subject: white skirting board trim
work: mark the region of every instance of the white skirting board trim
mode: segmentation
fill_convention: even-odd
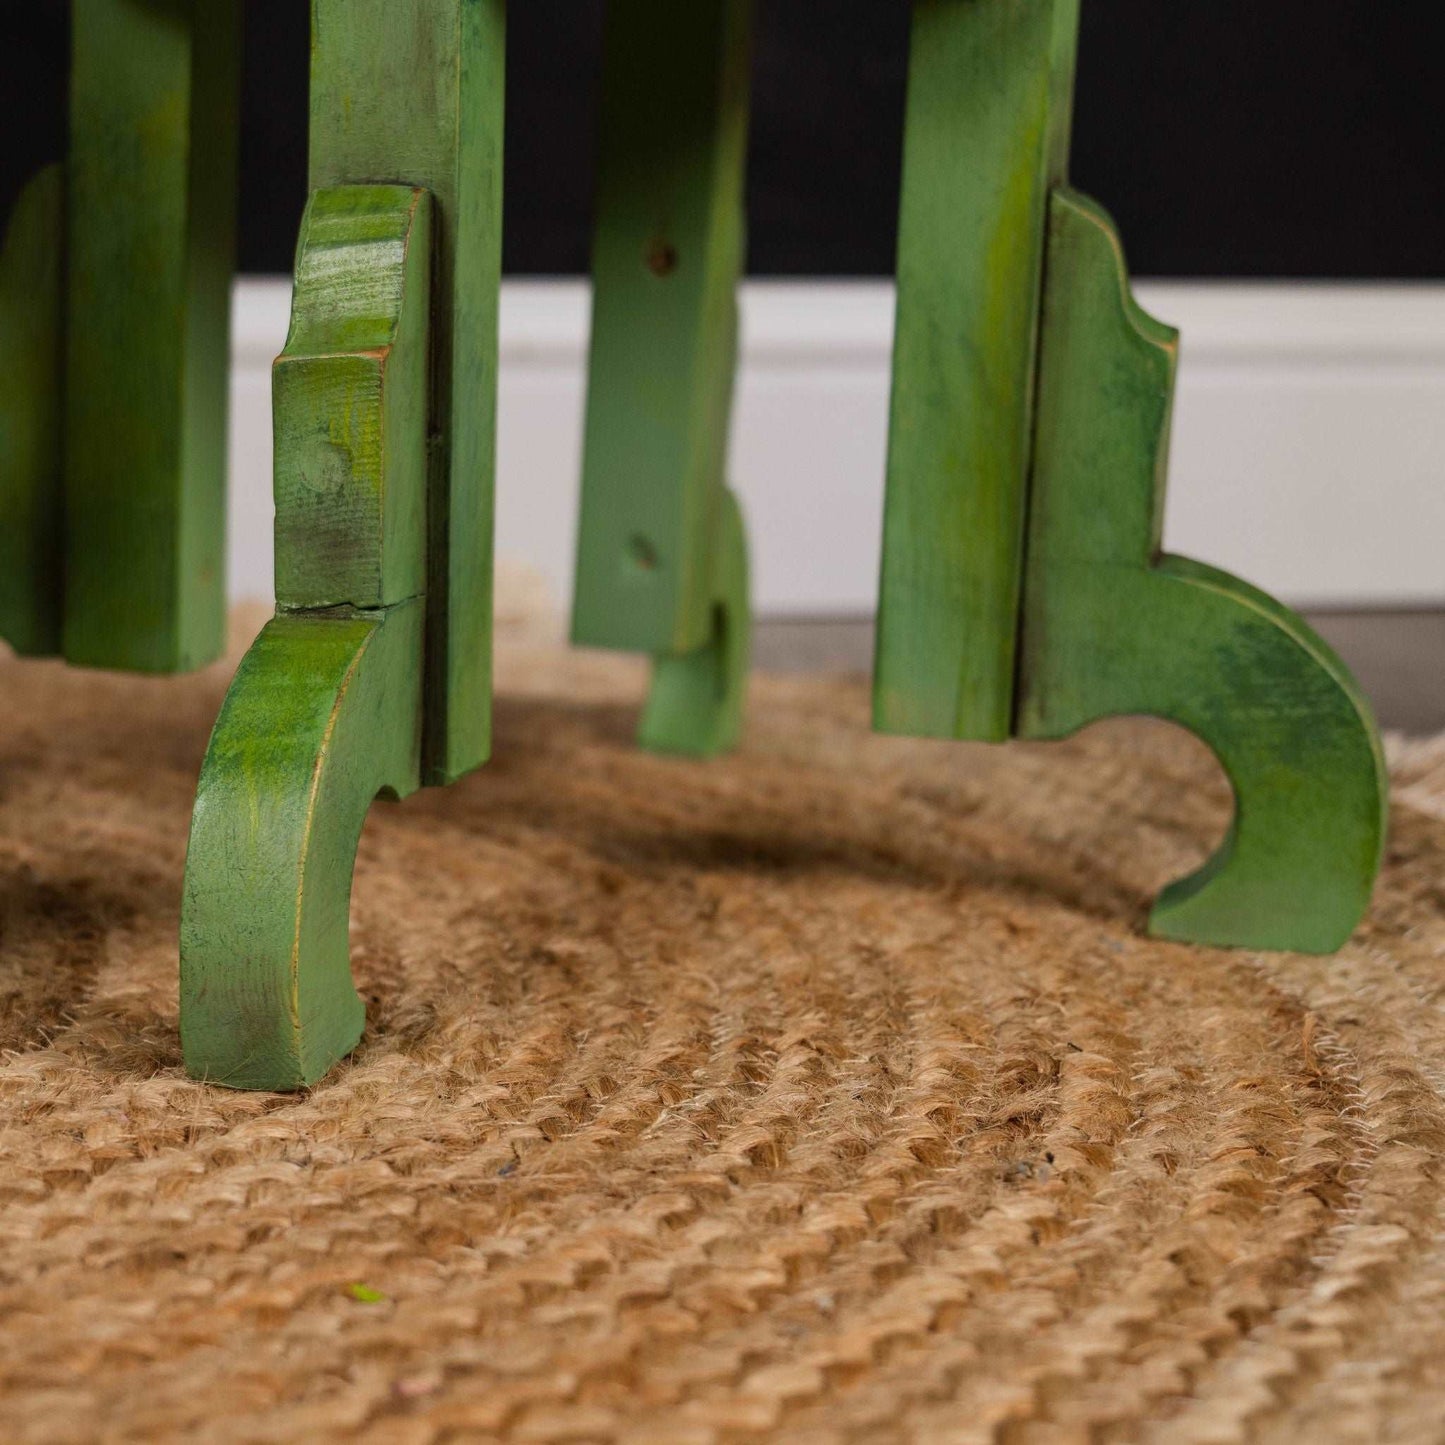
[[[1297,605],[1344,607],[1440,605],[1445,592],[1445,285],[1396,286],[1144,283],[1138,289],[1144,307],[1184,332],[1166,530],[1168,548],[1228,568]],[[742,360],[730,470],[748,516],[757,609],[763,615],[867,615],[876,604],[893,308],[892,286],[877,282],[753,283],[744,287]],[[585,281],[512,281],[503,286],[497,525],[497,553],[531,565],[546,577],[560,603],[568,599],[576,520],[589,294]],[[245,279],[236,290],[231,459],[231,593],[237,599],[269,596],[271,590],[270,363],[284,343],[290,292],[285,280]]]

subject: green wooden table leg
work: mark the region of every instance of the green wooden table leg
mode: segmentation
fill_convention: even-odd
[[[276,369],[278,615],[257,640],[233,681],[203,765],[187,861],[181,944],[182,1037],[187,1068],[195,1076],[238,1087],[284,1089],[311,1084],[358,1042],[365,1013],[350,983],[347,931],[354,852],[369,805],[379,791],[404,796],[421,782],[430,335],[432,206],[428,192],[401,187],[356,187],[317,191],[303,224],[290,338]]]
[[[65,493],[66,521],[64,651],[77,664],[171,672],[203,664],[219,654],[225,635],[224,541],[229,317],[235,207],[241,5],[238,0],[85,0],[74,5],[69,182]]]
[[[234,681],[206,759],[194,817],[182,925],[182,1036],[190,1072],[238,1087],[286,1089],[311,1084],[358,1041],[364,1020],[348,971],[347,920],[356,842],[372,797],[448,781],[485,760],[490,740],[491,542],[500,220],[504,8],[502,0],[313,0],[311,197],[299,247],[291,334],[275,375],[278,617],[259,638]]]
[[[64,178],[60,166],[47,168],[26,186],[12,212],[0,257],[0,633],[20,654],[53,655],[61,645],[63,505],[61,482],[63,335]]]
[[[1151,927],[1164,936],[1207,943],[1328,951],[1345,941],[1367,905],[1385,839],[1386,778],[1373,720],[1346,668],[1296,616],[1255,589],[1195,562],[1158,555],[1177,337],[1133,306],[1117,237],[1099,210],[1064,188],[1079,0],[917,0],[900,245],[899,308],[875,707],[879,727],[932,736],[1057,738],[1103,716],[1140,712],[1172,718],[1212,746],[1237,792],[1237,814],[1226,844],[1202,871],[1165,891]]]
[[[748,658],[745,537],[737,505],[724,484],[737,343],[736,289],[744,258],[743,198],[748,119],[751,0],[704,0],[684,6],[665,0],[615,0],[608,12],[603,81],[602,149],[594,259],[594,310],[573,632],[578,644],[652,653],[658,662],[639,737],[645,746],[704,755],[731,745],[739,729]]]
[[[1104,716],[1142,712],[1178,721],[1212,747],[1230,777],[1239,806],[1226,844],[1200,872],[1168,889],[1153,911],[1152,928],[1163,936],[1208,943],[1329,952],[1345,942],[1367,906],[1384,845],[1388,779],[1367,705],[1344,666],[1297,616],[1249,586],[1201,564],[1158,554],[1178,335],[1140,312],[1130,294],[1119,241],[1106,215],[1086,200],[1062,189],[1053,199],[1025,603],[1019,734],[1035,738],[1060,737]]]
[[[450,782],[484,763],[490,753],[493,536],[498,305],[501,250],[506,0],[314,0],[309,179],[313,188],[390,180],[426,188],[436,202],[433,427],[434,484],[429,491],[427,674],[424,778],[433,785]]]
[[[1001,741],[1011,733],[1033,406],[1033,389],[1048,193],[1065,175],[1079,0],[918,0],[914,9],[899,236],[897,317],[874,702],[878,730],[922,736]]]

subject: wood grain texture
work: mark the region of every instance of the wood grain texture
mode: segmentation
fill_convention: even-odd
[[[224,632],[224,539],[229,312],[234,238],[241,5],[238,0],[85,0],[74,8],[69,179],[65,485],[66,513],[64,651],[76,663],[157,671],[192,668],[218,655]]]
[[[1024,617],[1019,735],[1032,738],[1060,738],[1102,717],[1135,712],[1179,722],[1211,746],[1237,794],[1236,820],[1224,844],[1199,873],[1166,889],[1154,909],[1150,926],[1162,936],[1204,943],[1329,953],[1346,942],[1367,906],[1382,857],[1387,813],[1387,776],[1370,712],[1346,668],[1304,622],[1259,591],[1221,572],[1181,558],[1158,556],[1178,337],[1143,313],[1131,299],[1120,244],[1108,218],[1089,201],[1062,189],[1052,203]]]
[[[1047,196],[1066,171],[1079,0],[918,0],[914,7],[898,258],[898,298],[875,685],[875,724],[880,730],[923,736],[1003,740],[1012,724],[1038,321]]]
[[[434,352],[430,460],[425,778],[434,784],[452,780],[484,762],[490,751],[492,552],[498,302],[501,258],[502,150],[505,55],[505,0],[422,0],[400,7],[392,0],[313,0],[310,172],[312,188],[354,184],[392,183],[426,188],[435,200]]]
[[[236,1088],[285,1090],[312,1084],[357,1044],[365,1010],[350,979],[348,930],[351,882],[357,844],[369,806],[381,790],[400,797],[419,787],[422,603],[414,601],[368,615],[282,614],[269,623],[237,672],[210,743],[193,814],[181,924],[181,1033],[186,1069],[195,1077]]]
[[[1103,213],[1065,189],[1079,0],[917,0],[899,250],[898,320],[874,705],[879,729],[933,737],[1056,738],[1114,713],[1149,712],[1183,724],[1213,747],[1236,789],[1237,816],[1225,844],[1200,872],[1165,891],[1151,916],[1154,932],[1194,942],[1330,951],[1344,942],[1367,906],[1384,842],[1385,778],[1375,725],[1349,672],[1300,619],[1255,589],[1196,563],[1158,556],[1177,337],[1134,307],[1117,239]]]
[[[413,245],[430,257],[433,237],[429,193],[400,187],[349,186],[315,191],[303,220],[290,332],[285,352],[274,367],[276,538],[276,597],[281,608],[380,607],[425,593],[427,453],[417,440],[426,436],[428,421],[427,375],[423,367],[392,364],[395,357],[425,354],[429,320],[425,304],[403,305],[403,287],[418,284],[404,253]]]
[[[365,1014],[350,982],[347,924],[355,851],[368,806],[380,790],[401,797],[421,784],[425,599],[414,595],[380,603],[425,577],[426,401],[431,349],[432,206],[428,194],[411,188],[370,186],[318,191],[304,226],[289,347],[276,366],[278,537],[289,539],[282,608],[247,655],[230,688],[202,768],[187,860],[181,943],[182,1034],[187,1068],[196,1076],[243,1088],[289,1089],[314,1082],[359,1039]],[[340,602],[303,609],[287,599],[331,590],[360,594],[370,587],[377,606]],[[312,487],[304,474],[321,455],[328,484]],[[304,554],[307,536],[327,543],[312,564]]]
[[[39,173],[24,189],[11,213],[0,253],[0,635],[21,654],[48,655],[60,650],[63,595],[62,559],[63,498],[61,480],[64,304],[63,283],[65,187],[62,169],[56,165]]]

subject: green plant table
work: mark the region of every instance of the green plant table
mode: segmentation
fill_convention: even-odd
[[[1365,908],[1383,849],[1386,782],[1374,724],[1345,668],[1297,617],[1242,582],[1159,550],[1177,336],[1136,308],[1113,226],[1066,178],[1079,0],[915,0],[898,270],[898,314],[874,705],[880,730],[956,739],[1057,738],[1109,714],[1152,713],[1189,727],[1217,753],[1238,797],[1234,826],[1215,858],[1158,900],[1154,931],[1198,943],[1329,952],[1345,940]],[[349,975],[348,922],[356,843],[373,798],[451,782],[485,762],[490,748],[490,610],[505,61],[504,0],[312,0],[311,197],[300,232],[291,331],[275,371],[277,611],[239,668],[216,725],[198,788],[186,871],[181,938],[182,1039],[190,1072],[230,1087],[284,1089],[312,1084],[359,1041],[365,1014]],[[1,444],[12,525],[0,607],[16,645],[107,665],[176,668],[212,655],[219,635],[220,472],[237,14],[234,0],[85,0],[77,6],[75,121],[68,181],[42,176],[18,207],[0,269],[0,314],[8,337]],[[592,345],[573,632],[576,642],[650,654],[655,668],[639,731],[644,746],[706,757],[738,737],[749,653],[746,535],[725,467],[737,344],[752,0],[610,0],[605,48]]]

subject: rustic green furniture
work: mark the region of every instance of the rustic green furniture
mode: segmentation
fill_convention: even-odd
[[[1216,858],[1160,898],[1151,926],[1182,941],[1327,951],[1342,943],[1365,907],[1383,847],[1385,776],[1370,716],[1343,666],[1294,615],[1233,578],[1158,551],[1177,337],[1135,307],[1108,217],[1066,183],[1079,0],[916,0],[899,247],[899,301],[875,701],[879,729],[956,739],[1055,738],[1113,713],[1148,712],[1183,723],[1216,751],[1238,795],[1236,822]],[[200,780],[186,870],[181,938],[182,1039],[194,1075],[239,1088],[294,1088],[315,1082],[359,1040],[365,1013],[349,976],[348,925],[354,851],[371,801],[457,780],[489,756],[491,547],[505,63],[504,0],[312,0],[311,196],[301,228],[291,329],[274,382],[277,611],[241,665],[219,717]],[[231,0],[79,0],[73,150],[64,174],[42,176],[17,208],[0,268],[6,533],[0,620],[20,647],[110,665],[177,669],[214,654],[220,629],[221,459],[237,8]],[[610,0],[606,42],[592,349],[573,633],[576,642],[648,653],[655,668],[639,736],[646,746],[705,757],[738,736],[749,649],[746,537],[725,468],[738,330],[752,0]]]
[[[959,739],[1057,738],[1109,714],[1154,713],[1188,727],[1216,752],[1237,794],[1237,815],[1225,843],[1198,873],[1168,888],[1155,907],[1151,927],[1164,936],[1207,943],[1329,952],[1343,944],[1365,909],[1382,855],[1387,797],[1384,766],[1370,713],[1345,667],[1299,618],[1232,576],[1159,551],[1177,337],[1133,304],[1119,240],[1105,214],[1066,185],[1079,0],[916,0],[899,251],[898,321],[875,692],[875,724],[886,731]]]
[[[240,667],[218,720],[199,784],[187,864],[181,930],[182,1040],[188,1067],[199,1076],[242,1087],[292,1087],[313,1081],[358,1041],[364,1009],[351,983],[347,937],[352,864],[371,799],[453,780],[486,760],[490,738],[491,510],[501,224],[504,8],[500,0],[431,0],[402,8],[390,0],[314,0],[310,202],[301,228],[291,331],[275,372],[277,612]]]
[[[1242,583],[1158,551],[1176,338],[1133,306],[1117,240],[1105,215],[1065,185],[1079,0],[916,0],[900,239],[898,325],[876,689],[879,728],[952,738],[1058,737],[1110,713],[1152,712],[1189,726],[1217,752],[1239,797],[1235,825],[1216,857],[1161,897],[1152,924],[1163,935],[1202,942],[1329,951],[1344,940],[1366,905],[1383,844],[1385,779],[1373,723],[1346,670],[1296,617]],[[503,43],[499,0],[429,0],[404,17],[380,0],[315,0],[312,202],[302,235],[293,333],[277,370],[278,615],[243,666],[218,725],[198,797],[182,927],[184,1031],[189,1067],[228,1084],[275,1087],[312,1082],[360,1036],[363,1009],[350,982],[345,937],[355,839],[372,795],[450,779],[484,759],[487,698],[486,560],[489,548]],[[748,657],[747,567],[742,521],[724,475],[737,335],[751,0],[611,0],[606,48],[591,367],[573,636],[577,642],[647,652],[657,661],[640,737],[649,746],[706,755],[736,739]],[[407,83],[424,66],[437,84]]]

